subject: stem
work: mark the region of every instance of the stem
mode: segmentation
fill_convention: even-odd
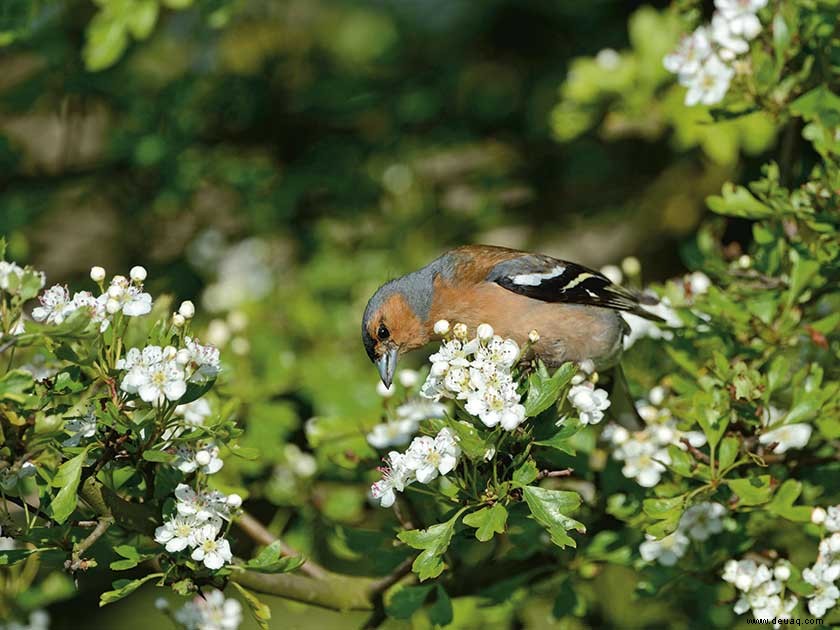
[[[100,539],[116,520],[111,516],[101,516],[96,526],[87,537],[82,540],[75,548],[67,567],[69,571],[74,572],[83,567],[85,561],[82,556],[87,550]]]

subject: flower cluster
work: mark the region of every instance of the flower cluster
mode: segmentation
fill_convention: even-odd
[[[592,383],[586,382],[587,383],[575,384],[570,388],[567,398],[572,405],[579,413],[579,417],[582,423],[587,425],[600,423],[604,416],[604,412],[610,405],[607,392],[603,389],[597,388]]]
[[[91,269],[91,278],[99,283],[102,292],[97,298],[89,291],[75,292],[72,297],[66,286],[54,285],[48,289],[39,297],[40,305],[32,310],[32,316],[35,321],[58,325],[67,319],[72,314],[78,311],[86,311],[92,320],[100,325],[100,332],[104,332],[110,326],[112,317],[119,313],[131,317],[145,315],[151,311],[152,303],[151,295],[143,291],[143,282],[146,277],[146,270],[142,267],[135,267],[131,270],[130,279],[120,275],[114,276],[106,290],[102,283],[106,273],[100,266]]]
[[[406,452],[391,451],[385,460],[385,465],[379,468],[383,478],[371,486],[371,497],[379,500],[382,507],[390,507],[394,503],[397,492],[402,492],[408,486],[416,481],[425,484],[429,483],[439,475],[445,475],[454,470],[457,465],[461,452],[454,434],[447,428],[442,428],[435,437],[421,436],[414,438]]]
[[[711,535],[719,533],[723,530],[723,518],[726,513],[726,508],[718,502],[703,502],[687,509],[682,516],[676,531],[665,537],[658,539],[650,535],[646,535],[646,540],[639,546],[639,552],[643,560],[650,562],[656,561],[663,566],[673,566],[684,555],[688,548],[690,540],[702,542],[708,539]]]
[[[232,598],[226,598],[222,592],[216,589],[210,589],[197,596],[174,613],[173,618],[178,623],[186,630],[236,630],[242,622],[243,614],[240,602]],[[158,606],[163,609],[169,608],[165,600]]]
[[[395,408],[394,417],[386,422],[375,425],[368,434],[366,438],[369,444],[375,448],[380,449],[407,444],[418,429],[420,421],[427,419],[442,418],[446,417],[447,409],[445,405],[431,400],[420,398],[413,398]]]
[[[421,389],[421,396],[437,401],[443,398],[452,398],[463,401],[467,412],[477,417],[488,427],[500,426],[509,431],[518,427],[525,420],[525,410],[512,375],[512,369],[519,357],[521,351],[515,341],[495,335],[491,326],[482,323],[478,328],[476,338],[467,341],[466,327],[457,323],[453,328],[453,336],[445,339],[438,352],[429,357],[432,364],[430,373]],[[448,322],[441,321],[436,324],[435,329],[450,331]]]
[[[723,100],[736,71],[731,64],[736,58],[749,50],[749,42],[761,32],[762,28],[756,13],[767,4],[767,0],[715,0],[716,11],[709,26],[699,26],[692,34],[684,37],[675,51],[664,58],[664,65],[667,70],[677,75],[680,83],[687,87],[685,104],[691,106],[698,104],[713,105]]]
[[[155,541],[164,545],[167,552],[178,553],[190,547],[192,559],[205,565],[209,569],[218,570],[233,559],[228,541],[221,534],[224,521],[229,521],[232,514],[243,502],[237,494],[225,495],[217,491],[195,490],[186,484],[180,483],[175,490],[176,505],[174,514],[155,530]]]
[[[127,352],[125,357],[118,360],[116,367],[126,372],[120,386],[123,391],[132,394],[137,394],[145,402],[158,406],[167,401],[173,402],[178,400],[185,394],[188,382],[199,382],[216,377],[220,368],[219,350],[211,346],[202,345],[189,337],[185,337],[186,348],[178,350],[173,346],[160,347],[155,345],[147,346],[142,349],[132,348]]]
[[[816,617],[821,618],[832,608],[836,605],[840,595],[840,589],[835,585],[840,575],[840,506],[831,506],[827,510],[818,507],[813,510],[811,519],[815,524],[822,525],[829,536],[820,541],[817,560],[814,565],[803,570],[802,575],[803,579],[815,589],[808,599],[808,608],[810,613]]]
[[[723,579],[734,585],[739,592],[739,597],[734,606],[735,613],[741,614],[751,610],[755,619],[764,619],[785,620],[791,618],[791,613],[798,603],[797,597],[793,595],[786,597],[786,583],[792,574],[787,561],[779,561],[773,566],[750,559],[735,560],[731,559],[724,566]],[[780,627],[780,623],[774,626]]]
[[[635,479],[640,486],[650,488],[658,484],[667,467],[671,462],[668,446],[675,445],[684,450],[688,448],[683,440],[688,441],[689,445],[696,448],[704,445],[706,441],[704,434],[698,431],[682,431],[677,428],[677,424],[667,408],[659,408],[653,403],[660,404],[664,399],[665,393],[663,388],[655,387],[649,394],[649,401],[636,404],[641,417],[648,424],[641,430],[632,432],[617,424],[609,424],[602,434],[614,447],[612,454],[615,460],[624,462],[622,472],[625,477]]]

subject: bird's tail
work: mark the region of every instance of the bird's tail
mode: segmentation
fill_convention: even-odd
[[[637,411],[625,374],[621,365],[619,363],[611,369],[610,378],[612,382],[610,397],[611,402],[610,411],[616,422],[631,431],[638,431],[644,428],[645,423]]]

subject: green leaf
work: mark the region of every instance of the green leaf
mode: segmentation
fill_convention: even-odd
[[[576,492],[551,490],[534,486],[526,486],[523,490],[523,496],[530,509],[532,515],[548,532],[553,543],[562,548],[568,546],[576,547],[576,543],[566,532],[573,529],[582,533],[586,531],[583,524],[568,516],[578,508],[581,502],[581,497]]]
[[[400,532],[397,537],[411,547],[422,551],[413,562],[412,568],[421,581],[439,576],[445,567],[441,557],[447,550],[452,538],[456,521],[464,509],[462,509],[448,521],[434,525],[422,530],[409,530]]]
[[[563,387],[569,383],[577,371],[577,366],[570,362],[562,365],[555,371],[554,375],[549,375],[544,365],[540,364],[537,370],[530,375],[528,394],[525,404],[525,417],[534,417],[555,404]]]
[[[730,182],[726,182],[722,189],[722,196],[709,196],[706,200],[708,206],[713,212],[724,215],[753,219],[760,219],[769,217],[773,215],[773,210],[758,200],[743,186],[737,186]]]
[[[770,475],[762,475],[756,477],[728,480],[727,483],[732,491],[739,497],[739,505],[744,506],[750,506],[759,505],[767,502],[772,494],[773,490],[770,483]]]
[[[808,506],[794,506],[793,504],[800,495],[802,491],[802,485],[798,480],[788,479],[779,487],[772,500],[767,504],[766,509],[770,512],[794,522],[809,522],[811,517],[812,507]]]
[[[264,573],[284,573],[292,571],[304,564],[305,558],[298,556],[282,556],[282,545],[280,541],[275,541],[260,551],[256,557],[248,561],[245,565],[248,569]]]
[[[139,563],[152,557],[156,554],[148,553],[141,553],[134,547],[130,545],[118,545],[113,550],[124,559],[114,561],[110,563],[110,568],[115,571],[126,570],[136,567]]]
[[[483,440],[474,426],[467,422],[446,419],[442,421],[444,426],[448,427],[456,436],[460,448],[463,454],[469,459],[473,461],[483,461],[488,448],[487,444]]]
[[[738,438],[729,436],[731,437],[726,437],[721,441],[718,453],[718,470],[722,470],[733,464],[738,454],[740,447],[740,442]]]
[[[436,601],[430,607],[428,611],[430,621],[435,627],[446,626],[452,623],[453,619],[453,610],[451,601],[448,595],[442,586],[439,583],[436,587]]]
[[[52,486],[61,488],[50,504],[50,509],[54,520],[60,524],[65,522],[75,509],[77,502],[77,492],[82,470],[88,454],[88,447],[81,452],[60,466],[52,481]]]
[[[534,445],[543,446],[555,449],[573,456],[576,454],[576,450],[570,443],[570,439],[578,433],[585,426],[576,418],[571,418],[565,420],[559,430],[554,435],[547,439],[535,442]]]
[[[269,607],[260,600],[250,591],[246,589],[237,582],[230,582],[239,591],[248,604],[251,611],[252,615],[262,630],[270,630],[269,621],[271,618],[271,611]]]
[[[181,405],[187,404],[195,401],[203,396],[212,389],[216,379],[213,378],[201,383],[188,383],[186,391],[182,397],[178,400],[178,404]]]
[[[10,400],[17,403],[24,403],[28,397],[27,393],[34,385],[34,380],[31,374],[20,369],[16,369],[8,372],[0,378],[0,400]]]
[[[12,550],[5,550],[0,553],[0,566],[10,566],[22,561],[39,550],[35,549],[14,549]]]
[[[391,617],[395,619],[408,619],[418,610],[422,607],[429,593],[435,585],[406,586],[402,588],[392,596],[386,607],[386,613]]]
[[[461,521],[465,524],[476,529],[475,536],[479,541],[484,542],[491,540],[495,533],[504,533],[508,515],[507,511],[501,503],[497,503],[492,506],[483,508],[464,517]]]
[[[656,521],[645,529],[647,532],[659,538],[669,534],[676,530],[685,508],[685,498],[682,494],[678,496],[667,498],[657,498],[645,499],[643,502],[643,510],[646,515]]]
[[[99,606],[102,607],[106,605],[117,601],[129,595],[135,591],[145,583],[152,580],[163,576],[163,573],[152,573],[138,579],[132,580],[123,579],[115,581],[112,585],[114,590],[102,593],[100,599]]]
[[[538,475],[538,471],[535,463],[533,459],[528,459],[513,473],[512,480],[515,485],[522,486],[526,486],[536,480]]]
[[[175,459],[173,454],[158,450],[145,450],[142,454],[142,458],[147,461],[162,463],[170,463]]]

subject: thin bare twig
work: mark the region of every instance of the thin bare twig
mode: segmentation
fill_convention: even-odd
[[[416,557],[412,556],[402,562],[388,575],[377,580],[371,585],[370,590],[371,595],[377,595],[385,591],[411,572],[412,565]]]
[[[574,468],[565,468],[567,469],[555,470],[543,470],[538,473],[537,479],[551,478],[568,477],[574,472]]]
[[[98,519],[96,527],[79,543],[75,547],[70,560],[64,565],[70,572],[74,572],[85,567],[86,560],[83,558],[83,554],[103,536],[114,522],[114,518],[110,516],[103,516]]]
[[[273,534],[259,521],[249,513],[243,511],[235,522],[250,538],[259,544],[267,546],[275,542],[279,542],[281,551],[285,556],[298,556],[303,555],[289,546]],[[299,570],[304,573],[313,578],[321,578],[325,577],[327,573],[325,569],[316,563],[310,560],[306,560]]]
[[[709,457],[704,453],[698,449],[689,442],[688,438],[683,437],[680,438],[680,442],[685,445],[687,449],[694,457],[696,459],[705,463],[710,463]]]

